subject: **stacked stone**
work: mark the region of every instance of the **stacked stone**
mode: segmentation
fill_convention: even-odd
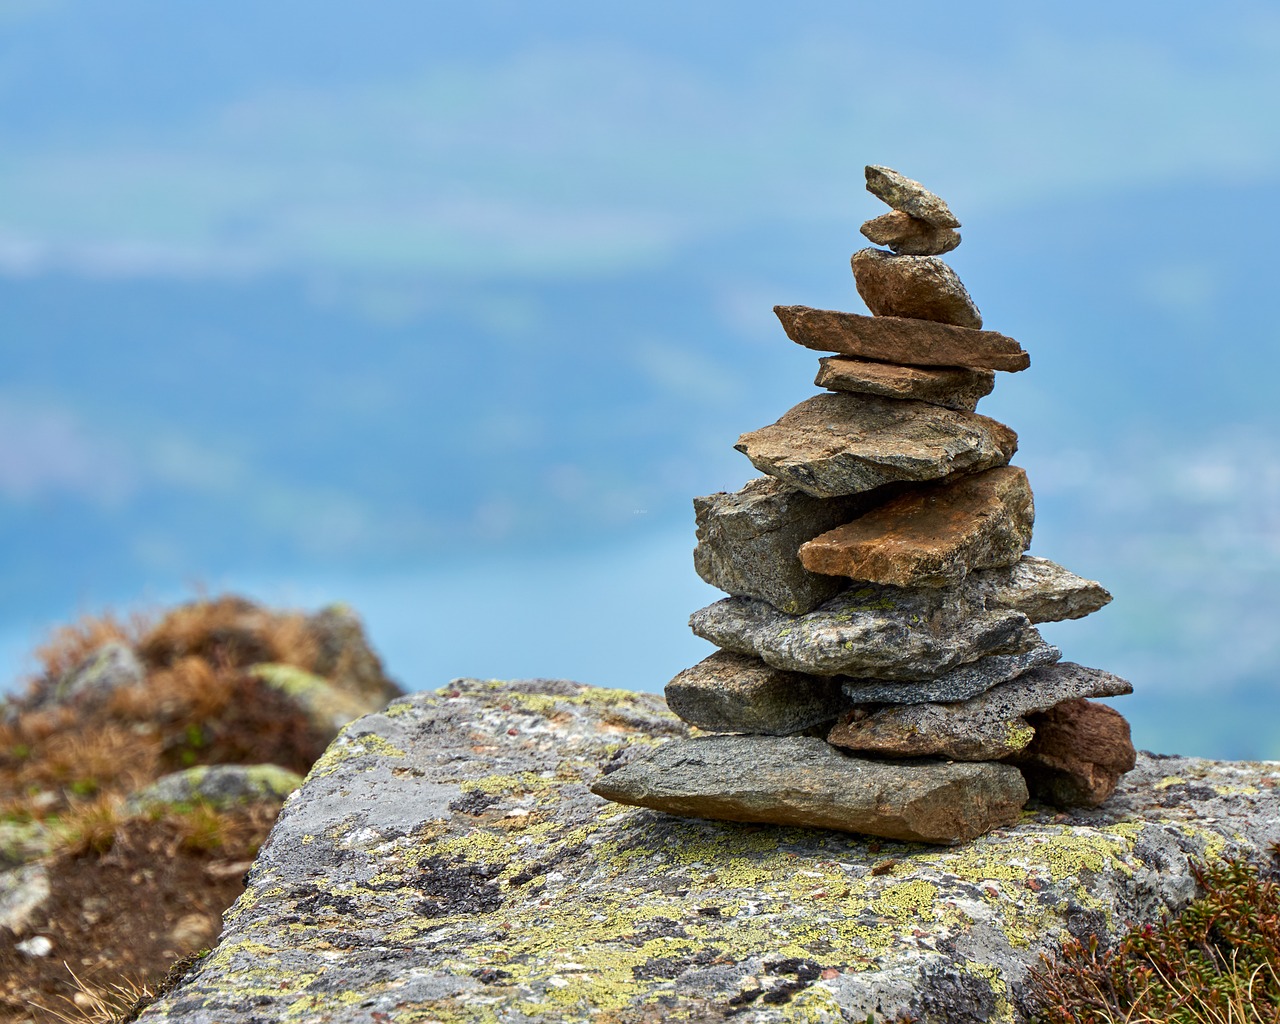
[[[889,249],[865,248],[851,257],[855,284],[873,316],[789,306],[774,307],[791,341],[825,352],[815,383],[829,390],[802,402],[771,425],[742,435],[736,445],[764,475],[735,492],[695,499],[698,575],[730,595],[691,616],[692,629],[721,650],[674,678],[665,690],[672,711],[707,734],[673,741],[601,778],[594,791],[611,799],[691,816],[826,827],[898,839],[953,843],[1016,821],[1029,795],[1061,806],[1101,804],[1135,760],[1127,723],[1113,709],[1087,699],[1130,693],[1131,685],[1109,673],[1064,662],[1034,624],[1089,615],[1111,600],[1105,588],[1027,553],[1035,515],[1025,471],[1008,464],[1018,445],[1015,431],[974,411],[999,372],[1026,369],[1030,358],[1015,340],[982,328],[982,316],[953,270],[938,257],[959,245],[958,221],[942,199],[890,168],[867,167],[867,188],[893,210],[861,227],[868,239]]]

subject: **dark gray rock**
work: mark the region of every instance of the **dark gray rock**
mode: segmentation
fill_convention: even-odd
[[[908,255],[940,255],[955,249],[961,242],[961,235],[951,228],[941,228],[897,210],[888,213],[867,221],[861,226],[861,233],[876,245],[886,245],[896,253]]]
[[[851,264],[858,292],[873,315],[927,320],[977,330],[983,326],[982,316],[963,284],[950,266],[936,256],[897,255],[877,248],[867,248],[853,254]]]
[[[851,704],[883,703],[888,704],[908,704],[967,700],[989,690],[994,686],[1016,678],[1031,669],[1056,663],[1062,657],[1059,649],[1041,640],[1029,649],[1018,653],[988,655],[954,669],[933,679],[898,681],[870,679],[841,679],[842,691]]]
[[[888,167],[869,164],[865,169],[866,184],[867,190],[893,208],[940,228],[958,228],[961,224],[943,200],[918,182]]]
[[[994,371],[959,368],[929,368],[897,365],[829,355],[820,359],[820,368],[815,380],[816,385],[840,392],[871,394],[889,398],[919,400],[961,411],[972,412],[980,399],[991,392],[994,386]]]

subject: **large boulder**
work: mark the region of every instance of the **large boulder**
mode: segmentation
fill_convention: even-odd
[[[411,695],[347,727],[286,805],[213,952],[186,979],[141,1015],[141,1021],[233,1024],[292,1019],[335,1023],[383,1020],[648,1022],[662,1020],[764,1022],[893,1020],[904,1012],[924,1024],[1026,1019],[1029,970],[1070,935],[1108,940],[1129,922],[1152,922],[1183,907],[1196,892],[1192,861],[1225,853],[1260,853],[1280,836],[1280,766],[1144,756],[1104,807],[1069,815],[1028,811],[1018,823],[954,848],[865,839],[848,833],[689,819],[607,803],[588,790],[602,775],[685,730],[656,697],[549,681],[506,683],[465,681],[436,693]]]

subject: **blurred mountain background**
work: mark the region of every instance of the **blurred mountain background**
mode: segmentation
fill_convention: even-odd
[[[1138,693],[1120,702],[1143,748],[1222,757],[1280,757],[1280,421],[1274,240],[1280,236],[1280,12],[1264,2],[1177,8],[1083,2],[1059,9],[1012,3],[881,5],[828,2],[557,3],[306,0],[180,5],[158,0],[0,0],[0,685],[20,686],[43,635],[83,612],[144,607],[230,588],[276,604],[351,603],[406,688],[435,688],[455,676],[557,676],[651,691],[712,649],[687,631],[687,613],[717,597],[692,571],[692,496],[737,487],[756,473],[731,444],[815,391],[816,354],[788,342],[770,311],[775,302],[862,311],[847,264],[862,221],[884,210],[863,188],[863,164],[890,164],[943,195],[965,224],[953,264],[994,329],[1015,337],[1033,354],[1030,372],[1002,376],[979,410],[1015,427],[1038,505],[1034,552],[1107,584],[1116,601],[1094,618],[1045,628],[1067,656],[1132,678]]]

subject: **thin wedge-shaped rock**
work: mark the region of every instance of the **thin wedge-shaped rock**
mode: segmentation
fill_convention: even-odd
[[[931,702],[949,702],[965,700],[983,693],[1000,684],[1015,679],[1031,669],[1053,664],[1060,660],[1062,652],[1056,647],[1042,641],[1025,651],[1008,654],[991,654],[961,666],[933,679],[902,681],[867,679],[841,679],[842,689],[850,704],[911,704]]]
[[[957,228],[961,225],[944,200],[918,182],[889,167],[869,164],[865,169],[866,189],[892,208],[941,228]]]
[[[1112,600],[1110,593],[1098,582],[1080,577],[1050,560],[1025,554],[1018,562],[1011,566],[973,574],[965,581],[976,599],[980,599],[987,607],[1012,609],[1024,613],[1033,622],[1057,621],[1084,617],[1100,609]]]
[[[865,222],[861,227],[861,233],[876,245],[886,245],[896,253],[908,255],[940,255],[955,249],[961,242],[961,235],[953,229],[938,227],[901,211],[895,210]]]
[[[840,392],[868,394],[897,399],[913,399],[971,413],[980,399],[991,392],[994,386],[994,371],[959,368],[927,368],[896,365],[846,357],[829,356],[819,359],[820,368],[814,382],[818,386]]]

